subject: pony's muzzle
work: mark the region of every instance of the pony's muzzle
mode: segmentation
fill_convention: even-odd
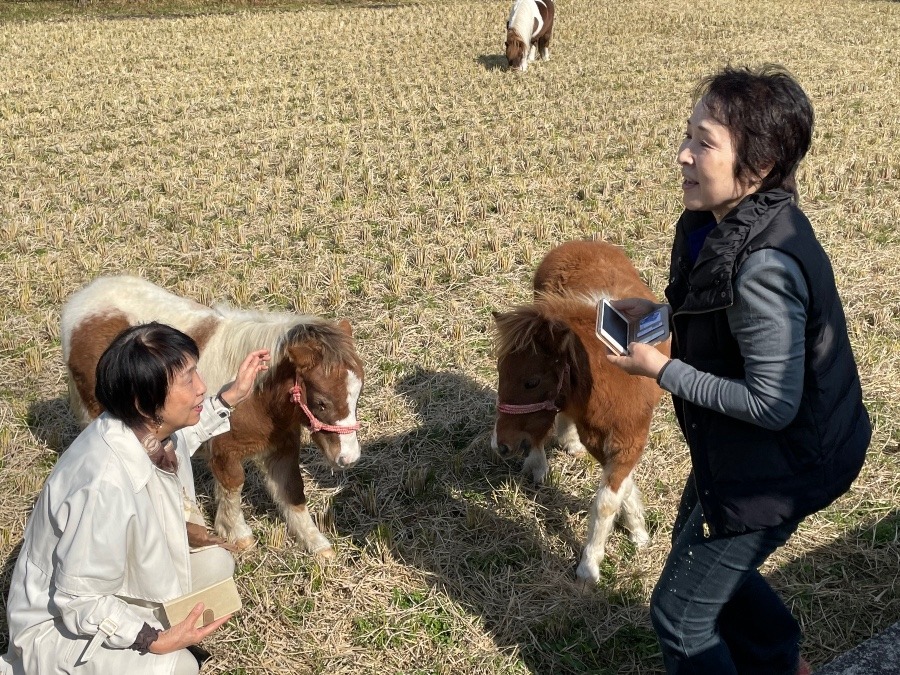
[[[346,469],[351,467],[357,463],[359,459],[359,454],[355,457],[347,457],[339,454],[335,461],[336,468],[342,470]]]
[[[501,459],[507,459],[515,455],[522,454],[526,454],[530,452],[532,445],[528,438],[522,438],[517,447],[513,447],[505,443],[497,442],[491,446]]]
[[[510,456],[511,450],[509,446],[505,444],[498,444],[494,446],[495,452],[502,458],[506,458]]]

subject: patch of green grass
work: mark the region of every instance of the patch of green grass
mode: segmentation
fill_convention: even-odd
[[[293,604],[283,605],[280,607],[280,611],[284,618],[289,622],[302,625],[302,621],[314,612],[315,608],[315,602],[310,598],[298,598]]]
[[[520,571],[527,569],[532,561],[540,558],[540,552],[518,545],[510,544],[493,547],[488,547],[478,550],[474,550],[467,556],[466,564],[473,569],[488,575],[495,574],[502,570],[506,570],[516,577],[521,576]],[[496,534],[487,529],[479,532],[479,538],[484,540],[485,545],[496,538]]]
[[[451,645],[454,623],[452,617],[422,592],[412,592],[397,588],[392,591],[389,607],[379,610],[374,610],[353,619],[353,638],[358,644],[372,646],[378,649],[397,649],[423,638],[438,646]]]
[[[900,516],[894,515],[878,522],[870,531],[864,532],[862,536],[866,539],[870,539],[876,547],[898,543],[898,534],[900,534]]]
[[[536,652],[533,657],[543,665],[538,672],[548,672],[561,670],[571,673],[590,673],[598,675],[612,675],[617,672],[610,662],[600,645],[596,643],[583,618],[570,618],[564,615],[556,615],[541,624],[532,628],[536,639],[535,649],[525,650],[528,655]]]
[[[628,623],[624,625],[616,631],[614,635],[603,643],[603,648],[612,663],[635,657],[647,661],[657,661],[660,666],[661,662],[658,641],[655,633],[651,628]]]

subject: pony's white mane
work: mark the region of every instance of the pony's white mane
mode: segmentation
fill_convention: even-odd
[[[271,368],[257,377],[257,388],[263,385],[274,372],[274,365],[284,357],[285,335],[292,327],[302,324],[308,325],[323,322],[316,316],[234,309],[225,305],[217,305],[213,308],[221,316],[221,322],[204,349],[199,368],[210,392],[214,392],[233,379],[239,365],[250,351],[269,348],[271,355]]]

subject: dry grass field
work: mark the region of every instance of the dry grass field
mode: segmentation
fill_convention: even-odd
[[[560,0],[552,59],[517,77],[501,68],[507,1],[446,0],[426,3],[337,3],[272,11],[258,4],[225,14],[105,18],[70,10],[65,20],[12,20],[0,25],[0,585],[4,600],[26,517],[46,475],[77,430],[68,410],[59,339],[59,307],[69,294],[97,275],[130,272],[203,302],[351,319],[368,374],[361,401],[363,460],[345,475],[332,475],[310,445],[301,452],[312,508],[336,542],[337,560],[323,567],[293,544],[255,472],[245,488],[245,510],[260,544],[237,560],[244,610],[208,642],[218,673],[389,674],[659,673],[662,665],[647,612],[648,598],[667,551],[671,521],[689,461],[668,401],[661,404],[637,480],[645,496],[653,543],[637,552],[619,531],[611,539],[600,585],[582,589],[573,576],[599,468],[552,451],[550,481],[539,488],[490,454],[488,440],[496,403],[491,312],[528,300],[532,272],[547,249],[568,239],[598,237],[623,245],[655,292],[662,293],[681,192],[674,158],[697,79],[724,64],[783,63],[800,79],[818,113],[814,146],[801,171],[801,201],[833,258],[875,431],[867,466],[851,492],[809,521],[763,569],[805,627],[804,653],[817,666],[900,619],[900,233],[900,3],[850,0],[630,1]],[[198,492],[211,495],[210,473],[197,462]]]

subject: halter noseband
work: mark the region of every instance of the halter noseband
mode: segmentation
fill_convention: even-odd
[[[559,380],[557,389],[553,398],[538,403],[530,404],[512,404],[498,403],[497,409],[500,413],[511,414],[527,414],[545,410],[557,412],[561,409],[554,403],[562,391],[563,383],[569,377],[569,364],[566,363]]]
[[[315,417],[304,401],[305,397],[305,388],[302,382],[299,378],[295,378],[295,384],[290,391],[291,401],[299,405],[301,409],[308,417],[310,424],[310,429],[312,433],[323,431],[331,432],[339,434],[346,434],[353,433],[360,429],[360,424],[358,421],[351,425],[332,425],[324,423]]]

